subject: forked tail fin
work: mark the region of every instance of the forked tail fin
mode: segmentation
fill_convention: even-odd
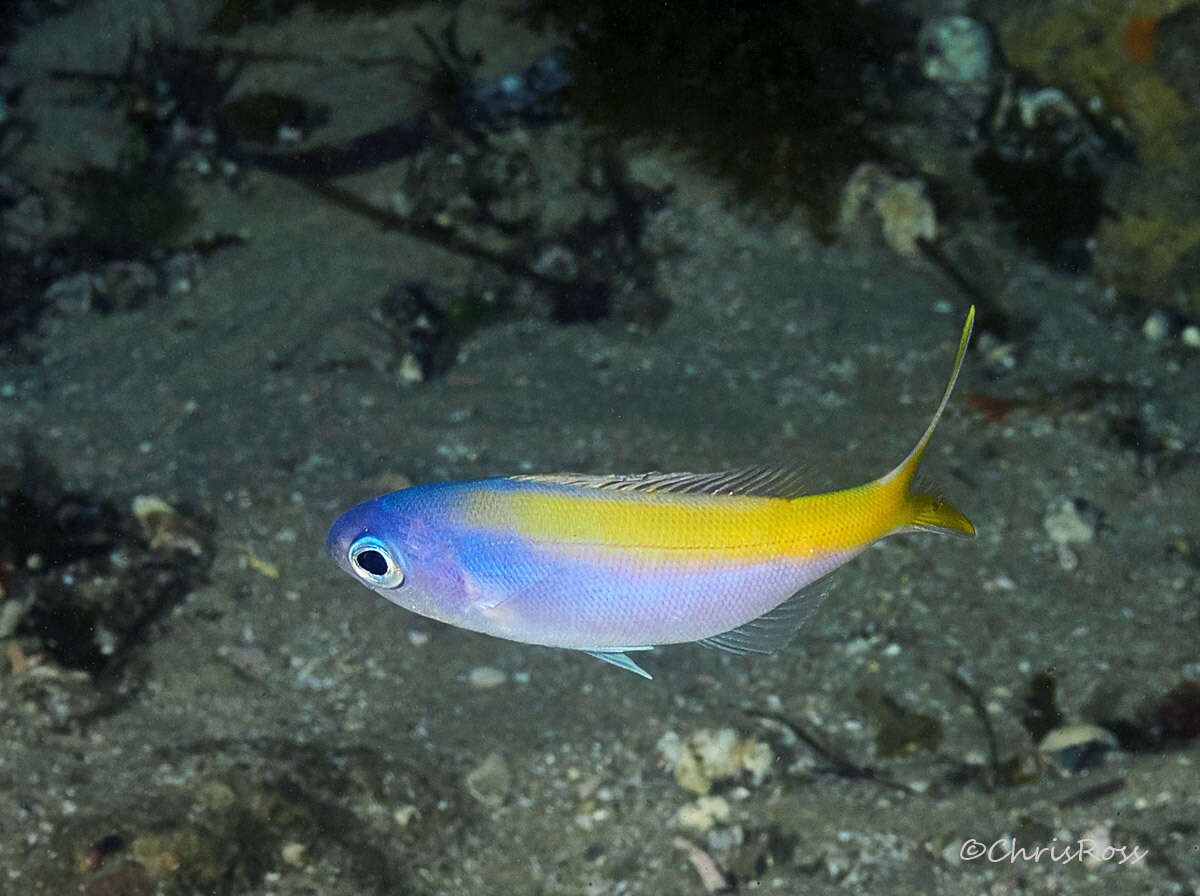
[[[975,528],[958,509],[932,495],[909,492],[913,477],[923,454],[946,407],[960,372],[973,327],[975,308],[971,306],[964,325],[952,373],[937,409],[925,431],[907,457],[895,468],[875,482],[879,487],[895,494],[900,510],[900,518],[896,530],[912,529],[970,536],[975,534]]]

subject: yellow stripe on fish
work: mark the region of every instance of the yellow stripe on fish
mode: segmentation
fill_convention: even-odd
[[[482,494],[469,512],[471,521],[484,526],[511,526],[530,540],[585,543],[616,547],[717,553],[725,557],[752,560],[784,553],[805,557],[816,551],[844,551],[906,528],[941,530],[957,534],[974,535],[974,528],[961,512],[933,496],[908,492],[912,477],[949,399],[960,370],[974,320],[973,306],[964,325],[952,374],[939,407],[917,445],[903,462],[881,479],[841,491],[787,498],[751,496],[709,489],[699,494],[685,487],[687,474],[650,474],[628,477],[575,475],[519,476],[513,480],[569,487],[515,494],[501,505]],[[798,479],[781,472],[773,478]],[[609,489],[599,496],[594,489]]]

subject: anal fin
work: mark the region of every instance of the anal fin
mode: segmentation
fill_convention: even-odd
[[[642,647],[627,647],[614,650],[583,650],[582,652],[622,669],[632,672],[648,680],[652,680],[652,676],[639,666],[624,651],[640,651],[654,649],[650,646]]]
[[[805,587],[766,613],[734,629],[699,640],[697,643],[736,654],[766,654],[773,653],[787,646],[820,605],[826,592],[810,586]],[[828,586],[823,580],[821,586]]]

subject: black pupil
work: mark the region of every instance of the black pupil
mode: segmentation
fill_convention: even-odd
[[[384,576],[388,571],[389,565],[385,556],[378,550],[369,549],[355,555],[355,562],[358,567],[368,573],[375,576]]]

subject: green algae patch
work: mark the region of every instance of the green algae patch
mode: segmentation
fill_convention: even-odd
[[[1048,83],[1061,86],[1098,116],[1108,117],[1132,139],[1137,160],[1107,182],[1102,200],[1111,213],[1100,225],[1094,259],[1097,279],[1124,294],[1155,305],[1170,306],[1192,316],[1200,315],[1200,204],[1191,187],[1200,162],[1195,136],[1200,128],[1200,114],[1192,97],[1193,85],[1200,82],[1200,59],[1188,36],[1195,31],[1199,5],[1181,0],[1151,0],[1132,7],[1117,0],[1103,0],[1086,6],[1038,4],[1004,18],[998,29],[1003,48],[1015,64]]]
[[[1158,304],[1169,305],[1191,315],[1200,315],[1200,216],[1200,209],[1192,209],[1190,215],[1183,209],[1164,208],[1153,214],[1129,214],[1103,222],[1098,233],[1098,247],[1096,255],[1096,273],[1101,280],[1124,294],[1144,297]],[[1180,204],[1193,206],[1184,199]]]

